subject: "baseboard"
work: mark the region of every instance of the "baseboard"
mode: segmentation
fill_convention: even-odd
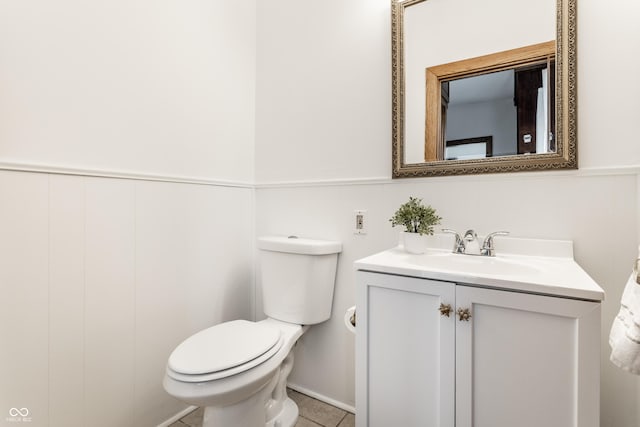
[[[355,407],[336,400],[295,384],[289,383],[286,385],[293,390],[311,397],[346,411],[355,414]]]
[[[157,425],[157,427],[168,427],[168,426],[184,417],[199,408],[196,406],[191,406],[176,414],[172,417],[165,421]]]

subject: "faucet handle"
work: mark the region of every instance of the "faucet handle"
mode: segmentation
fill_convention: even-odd
[[[441,229],[442,232],[457,235],[455,236],[460,237],[456,230],[450,229],[442,228],[444,229]]]
[[[509,231],[497,231],[488,234],[485,238],[481,250],[481,254],[487,256],[495,256],[494,239],[495,236],[504,236],[509,235]]]
[[[453,249],[453,253],[464,253],[465,251],[466,246],[464,241],[462,237],[455,230],[449,229],[441,229],[443,233],[453,234],[455,237],[455,241]]]

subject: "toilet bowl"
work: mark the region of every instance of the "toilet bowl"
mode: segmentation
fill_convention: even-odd
[[[286,402],[286,380],[293,364],[293,355],[291,351],[295,343],[308,327],[283,322],[273,319],[267,319],[255,323],[242,320],[224,323],[202,331],[186,340],[174,350],[167,366],[167,374],[164,379],[163,384],[166,391],[175,398],[195,405],[205,407],[205,427],[209,424],[216,426],[234,425],[253,426],[266,426],[273,425],[276,418],[280,420],[291,419],[294,425],[298,415],[296,406]],[[245,346],[246,354],[241,355],[241,351],[234,352],[247,360],[232,367],[221,368],[227,355],[214,355],[216,348],[231,348],[238,342],[251,343],[262,338],[257,347]],[[264,396],[255,396],[255,401],[246,401],[250,397],[258,394],[264,388]],[[206,356],[214,354],[207,369]],[[257,349],[263,346],[262,354],[256,355]],[[270,405],[269,411],[265,414],[264,405]],[[215,329],[227,329],[218,335]],[[270,343],[272,336],[275,336],[275,341]],[[196,365],[201,369],[193,369]],[[284,427],[288,424],[280,423]]]
[[[287,378],[293,366],[293,346],[311,325],[327,320],[330,316],[337,257],[341,249],[341,243],[296,238],[271,237],[258,239],[258,248],[269,255],[263,257],[263,266],[261,273],[265,314],[270,317],[258,322],[236,320],[216,325],[199,332],[183,341],[172,353],[167,364],[163,385],[168,394],[186,403],[204,407],[203,427],[293,427],[298,417],[298,408],[286,393]]]

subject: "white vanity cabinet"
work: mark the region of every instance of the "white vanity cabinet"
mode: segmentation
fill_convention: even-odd
[[[364,427],[599,427],[600,302],[561,295],[543,295],[475,283],[471,285],[452,281],[430,279],[428,273],[421,272],[419,277],[389,273],[393,268],[380,268],[381,272],[372,271],[371,264],[357,264],[356,390],[356,426]],[[470,317],[461,320],[458,309],[466,310]],[[448,305],[452,311],[446,316]]]
[[[455,392],[455,323],[453,317],[447,318],[440,315],[439,306],[443,303],[452,303],[455,299],[455,285],[450,283],[364,272],[358,272],[358,285],[360,294],[357,303],[356,352],[356,421],[358,427],[425,426],[454,426]]]

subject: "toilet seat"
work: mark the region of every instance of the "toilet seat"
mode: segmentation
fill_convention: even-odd
[[[190,337],[178,346],[170,356],[167,371],[168,375],[177,380],[187,382],[199,382],[216,380],[240,373],[259,365],[273,356],[283,344],[284,340],[280,329],[268,323],[263,322],[257,323],[244,320],[236,320],[217,325],[201,331]]]

